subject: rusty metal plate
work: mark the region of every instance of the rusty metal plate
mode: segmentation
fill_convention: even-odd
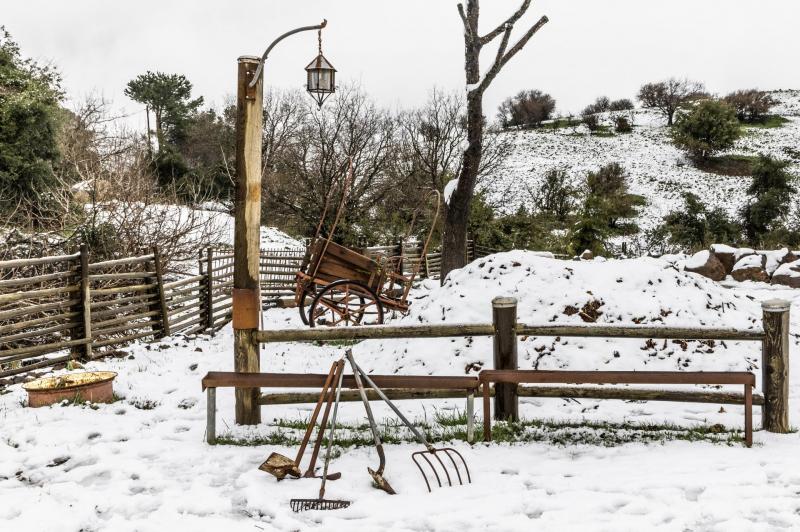
[[[233,306],[232,313],[233,329],[257,329],[259,325],[259,313],[260,309],[259,298],[259,294],[257,289],[238,289],[234,288],[232,292],[232,300]]]

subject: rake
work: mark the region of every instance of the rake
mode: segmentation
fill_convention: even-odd
[[[315,465],[333,399],[333,392],[330,388],[338,375],[344,368],[344,361],[340,360],[333,363],[325,381],[320,396],[310,419],[300,447],[294,460],[284,455],[275,452],[271,453],[265,462],[260,465],[260,470],[270,473],[280,481],[288,475],[297,478],[301,476],[300,465],[302,458],[314,428],[323,403],[327,395],[327,402],[317,438],[315,442],[309,467],[304,477],[313,477]],[[329,475],[329,480],[334,480],[340,477],[340,472]]]
[[[348,349],[347,356],[355,372],[357,371],[382,400],[388,405],[414,435],[417,440],[424,446],[425,450],[412,453],[411,457],[424,479],[429,492],[433,491],[423,463],[431,470],[439,488],[443,486],[443,477],[449,487],[454,485],[454,479],[451,475],[448,467],[440,455],[444,455],[452,466],[458,484],[463,485],[465,478],[467,483],[471,483],[471,478],[468,466],[462,455],[456,450],[450,447],[436,448],[429,443],[424,436],[403,414],[397,407],[357,364]],[[462,477],[462,466],[465,475]],[[441,476],[439,470],[443,472]]]
[[[328,478],[328,470],[335,430],[343,378],[344,372],[339,370],[336,388],[336,394],[325,456],[323,473],[318,498],[314,499],[291,499],[290,506],[293,511],[298,512],[309,510],[332,510],[350,507],[351,501],[344,500],[324,499],[326,481]],[[340,359],[339,362],[343,368],[344,361]]]

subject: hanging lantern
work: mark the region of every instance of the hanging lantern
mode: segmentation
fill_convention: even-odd
[[[322,53],[321,40],[321,29],[318,34],[319,48],[318,55],[305,69],[307,73],[307,91],[317,102],[320,108],[329,95],[335,93],[335,76],[336,70],[324,56]]]

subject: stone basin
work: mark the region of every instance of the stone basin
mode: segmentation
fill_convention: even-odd
[[[88,401],[94,403],[108,403],[113,401],[113,381],[118,373],[106,371],[99,371],[95,372],[84,372],[67,374],[54,377],[48,377],[37,379],[23,385],[28,394],[28,407],[39,407],[59,403],[65,399],[71,402],[82,403]]]

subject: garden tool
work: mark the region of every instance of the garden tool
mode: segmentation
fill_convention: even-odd
[[[344,361],[340,360],[333,363],[324,384],[319,398],[311,417],[296,457],[294,460],[275,452],[271,453],[267,459],[259,468],[273,475],[280,481],[288,475],[297,478],[301,476],[300,465],[302,458],[316,423],[322,405],[327,395],[327,402],[322,421],[315,444],[309,469],[305,476],[313,476],[314,467],[325,428],[333,399],[333,391],[330,387],[344,368]],[[338,478],[341,474],[337,473],[332,475]]]
[[[379,434],[366,392],[361,381],[360,371],[355,364],[351,350],[347,349],[346,354],[352,369],[355,382],[364,405],[368,420],[373,436],[377,453],[379,457],[379,465],[376,471],[368,467],[367,469],[373,480],[376,487],[390,494],[397,494],[388,482],[383,476],[386,461],[381,439]]]
[[[449,486],[453,486],[453,481],[446,465],[440,455],[444,455],[452,465],[459,484],[464,484],[459,464],[452,456],[456,456],[463,466],[466,482],[471,484],[471,476],[467,465],[462,455],[453,448],[434,448],[417,428],[413,426],[397,407],[355,362],[351,354],[348,358],[353,366],[375,392],[395,413],[414,435],[417,440],[427,449],[412,453],[412,459],[422,475],[430,492],[432,487],[421,463],[423,459],[434,475],[439,487],[443,486],[441,477],[436,465],[438,463]]]
[[[343,378],[343,371],[339,371],[336,387],[336,395],[326,451],[323,473],[321,479],[321,484],[318,497],[315,499],[291,499],[290,506],[294,512],[298,512],[308,510],[329,510],[346,508],[350,506],[351,502],[347,500],[327,499],[324,498],[326,480],[328,480],[328,471],[334,437]],[[344,361],[340,361],[342,365]]]

